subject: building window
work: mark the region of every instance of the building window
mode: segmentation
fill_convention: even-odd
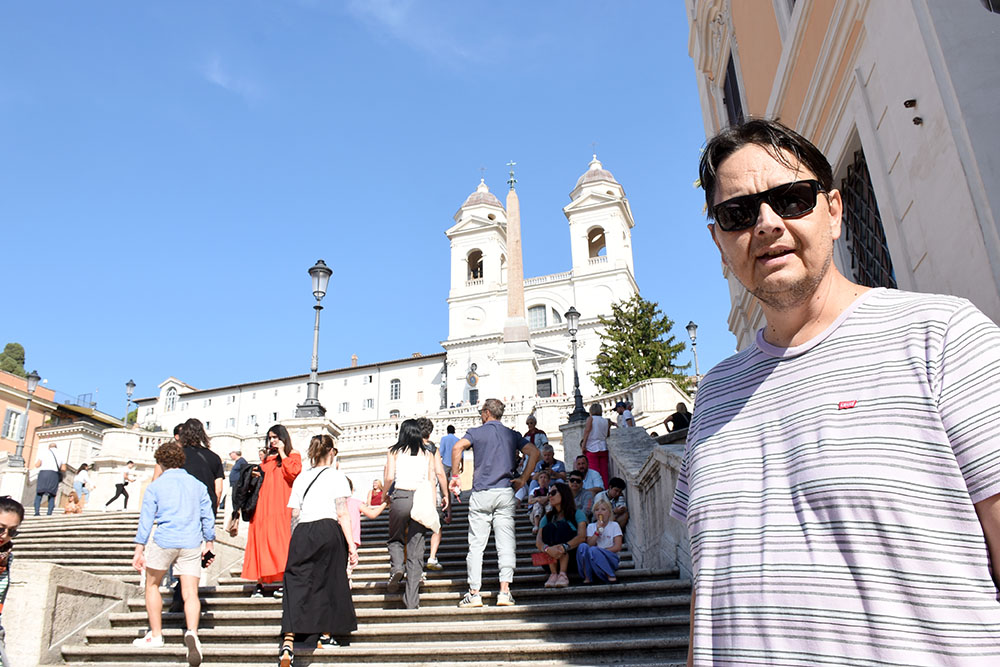
[[[389,417],[393,419],[398,419],[401,415],[400,411],[398,410],[391,410],[389,414]]]
[[[863,150],[857,150],[854,155],[854,162],[848,167],[846,178],[842,181],[840,189],[843,201],[843,225],[845,230],[844,239],[851,257],[851,268],[855,282],[870,287],[880,287],[897,288],[893,267],[873,186]]]
[[[542,305],[530,307],[528,310],[528,321],[529,329],[539,329],[547,327],[547,308]]]
[[[479,389],[469,389],[469,400],[470,404],[474,405],[478,405]]]
[[[606,238],[605,231],[600,227],[595,227],[588,232],[588,254],[589,258],[596,258],[602,256],[606,256]]]
[[[232,404],[234,403],[236,399],[235,395],[230,395],[228,396],[227,397],[227,404]]]
[[[227,419],[227,428],[235,428],[236,426],[236,419],[235,417],[231,417]]]
[[[390,381],[389,398],[391,400],[399,400],[401,395],[401,381],[398,379],[393,379]]]
[[[211,406],[211,399],[209,398],[210,399],[205,399],[203,402],[203,407],[207,407]]]
[[[256,415],[248,415],[246,423],[248,426],[252,426],[256,424]]]
[[[422,391],[418,391],[416,397],[417,402],[419,403],[423,403],[424,401],[424,392]]]
[[[738,80],[734,60],[730,52],[723,88],[723,102],[726,109],[729,126],[736,125],[743,121],[744,115]]]
[[[187,403],[184,403],[180,405],[180,410],[182,411],[186,411],[187,409]]]
[[[5,415],[1,437],[12,440],[19,440],[19,435],[21,418],[23,413],[11,409],[7,409]]]
[[[205,427],[206,431],[210,431],[212,427],[211,426],[211,421],[206,421],[204,425],[205,425]]]
[[[367,409],[374,409],[374,399],[370,398],[364,400],[364,408]]]
[[[349,402],[341,402],[339,406],[339,410],[337,410],[341,413],[345,413],[349,411]]]
[[[552,396],[552,381],[550,377],[546,379],[540,379],[536,381],[536,392],[539,398],[544,398]]]
[[[373,380],[373,376],[371,375],[365,375],[363,378],[363,384],[370,384]]]
[[[256,392],[253,392],[251,396],[251,400],[255,400],[256,398]]]
[[[273,422],[277,422],[279,421],[278,416],[278,412],[272,412],[271,415],[271,421]]]
[[[176,388],[172,387],[167,390],[166,395],[165,407],[164,412],[171,412],[176,409],[177,399],[177,392]]]

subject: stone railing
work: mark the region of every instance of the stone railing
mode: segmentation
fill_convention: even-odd
[[[692,577],[689,535],[684,523],[670,516],[670,510],[682,461],[684,446],[683,440],[664,445],[651,438],[640,427],[613,431],[608,441],[610,474],[626,480],[626,495],[630,518],[626,531],[626,538],[637,567],[650,568],[678,568],[681,577]],[[679,433],[669,439],[678,440]]]
[[[590,265],[594,265],[607,263],[608,259],[607,256],[600,256],[596,257],[592,257],[588,260]]]
[[[484,284],[484,278],[477,278],[475,279],[468,279],[466,282],[466,286],[471,287],[476,286],[480,286]]]
[[[524,280],[524,285],[525,287],[568,279],[572,277],[572,271],[530,278]]]

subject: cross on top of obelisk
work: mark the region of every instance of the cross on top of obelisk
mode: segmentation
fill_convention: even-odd
[[[514,167],[517,163],[513,161],[509,161],[506,165],[510,168],[509,174],[509,178],[507,182],[509,185],[511,190],[513,190],[514,186],[517,181],[514,176]]]

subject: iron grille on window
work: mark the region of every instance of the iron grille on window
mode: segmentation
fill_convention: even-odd
[[[851,268],[858,283],[870,287],[886,287],[893,288],[897,286],[885,234],[865,156],[861,149],[854,153],[854,162],[848,167],[847,176],[842,182],[841,191],[844,207],[843,223],[846,233],[845,238],[851,257]]]
[[[731,126],[741,123],[744,119],[744,115],[734,60],[731,53],[727,65],[726,75],[723,86],[723,92],[724,96],[723,101],[726,109],[728,121]]]

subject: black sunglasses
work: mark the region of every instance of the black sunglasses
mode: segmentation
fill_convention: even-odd
[[[555,495],[559,493],[558,490],[554,489],[553,489],[548,492],[549,497],[550,496]]]
[[[813,210],[816,206],[818,193],[826,191],[818,181],[810,179],[788,183],[757,193],[732,198],[717,205],[712,209],[713,219],[723,231],[739,231],[755,226],[758,218],[761,204],[766,202],[773,211],[782,218],[794,218],[802,216]]]

